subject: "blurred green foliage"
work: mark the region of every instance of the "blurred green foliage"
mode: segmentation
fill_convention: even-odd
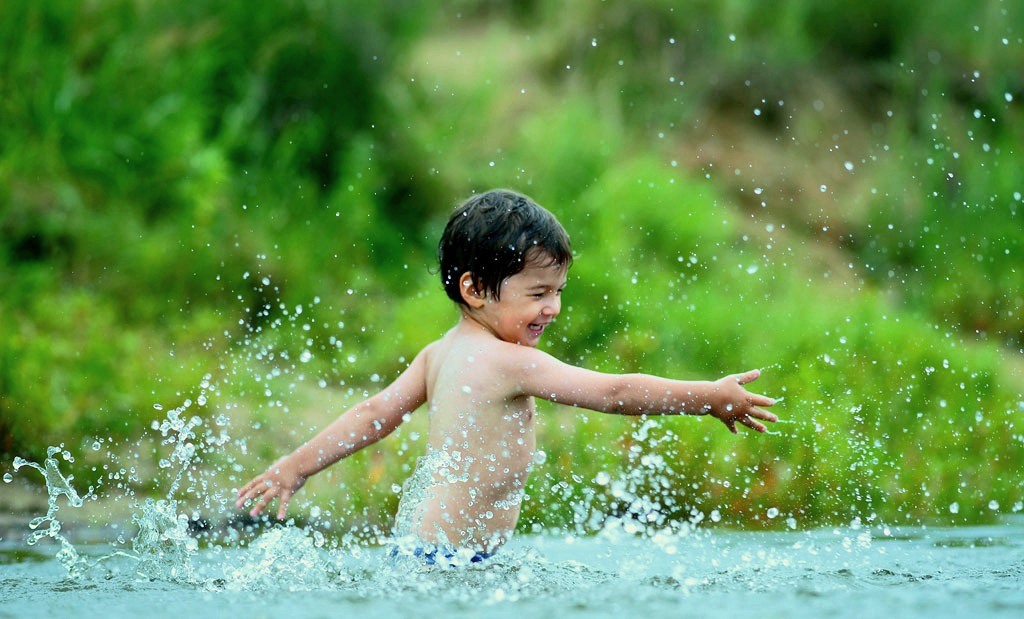
[[[639,495],[660,496],[664,514],[683,519],[718,508],[726,522],[769,525],[768,506],[807,524],[877,518],[888,522],[979,521],[1020,504],[1024,442],[1014,420],[1023,408],[1024,291],[1021,162],[1024,11],[1008,2],[903,3],[713,2],[554,3],[280,2],[10,2],[0,8],[0,214],[0,453],[30,457],[58,442],[77,447],[96,438],[129,445],[170,409],[195,396],[204,375],[213,376],[217,394],[196,414],[232,417],[232,448],[208,458],[231,463],[228,486],[301,440],[360,394],[395,376],[420,347],[445,331],[456,317],[433,275],[433,247],[450,207],[474,191],[505,185],[527,192],[558,215],[572,235],[577,256],[559,325],[545,346],[565,360],[599,369],[711,378],[757,366],[767,368],[756,388],[782,397],[778,435],[738,438],[698,420],[665,420],[637,435],[638,422],[542,405],[541,444],[548,457],[533,476],[523,525],[593,526],[591,508],[629,512],[596,476],[626,477]],[[344,513],[384,521],[417,452],[417,419],[391,439],[332,470],[308,488]],[[668,464],[643,475],[639,453],[661,454]],[[105,471],[83,469],[78,478],[101,483]]]

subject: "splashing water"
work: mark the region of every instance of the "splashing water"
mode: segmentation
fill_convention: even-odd
[[[655,418],[641,420],[624,439],[626,462],[603,469],[591,480],[542,479],[558,507],[572,512],[569,526],[541,535],[517,537],[487,562],[452,568],[390,555],[388,545],[396,539],[377,530],[324,534],[335,522],[319,516],[320,506],[309,507],[312,525],[285,524],[266,527],[238,516],[223,495],[223,474],[247,472],[228,451],[246,451],[247,444],[228,435],[228,407],[209,406],[219,387],[208,374],[196,394],[175,407],[154,406],[164,417],[151,425],[152,450],[138,445],[124,465],[108,443],[99,440],[91,447],[98,452],[107,446],[112,465],[106,479],[114,486],[76,491],[74,475],[60,471],[77,464],[69,449],[51,447],[42,465],[17,457],[13,469],[32,468],[43,476],[48,494],[47,513],[30,521],[29,547],[46,540],[60,545],[55,557],[70,579],[51,585],[28,563],[5,564],[0,542],[0,603],[17,610],[37,609],[86,589],[102,591],[118,604],[150,609],[155,614],[199,612],[335,614],[348,611],[365,616],[389,616],[412,607],[453,616],[475,616],[481,608],[494,615],[582,613],[597,616],[678,611],[689,606],[711,610],[709,616],[725,616],[748,609],[752,595],[760,608],[791,614],[816,599],[822,612],[863,606],[864,590],[872,591],[880,609],[896,597],[917,599],[921,609],[959,607],[947,590],[980,594],[989,607],[1022,608],[1024,600],[1012,585],[1024,572],[1019,556],[1024,545],[1024,525],[963,532],[900,530],[854,517],[849,526],[826,530],[800,531],[795,516],[773,506],[761,509],[762,522],[787,531],[739,533],[719,529],[726,506],[710,500],[705,508],[695,484],[728,486],[729,480],[698,479],[684,454],[676,453],[678,426]],[[64,529],[63,516],[117,490],[129,505],[131,536],[120,523],[105,522],[114,532],[111,545],[82,544]],[[815,431],[815,421],[793,421],[778,432],[781,441]],[[203,514],[233,515],[234,521],[208,528]],[[136,491],[149,486],[166,489],[161,496],[141,498]],[[411,478],[400,492],[415,502],[416,480]],[[872,446],[865,444],[859,461],[868,467]],[[265,345],[252,343],[258,357],[274,354]],[[945,572],[935,567],[952,563],[972,567]],[[153,452],[155,466],[146,467],[139,453]],[[271,398],[270,378],[256,380]],[[170,589],[176,601],[169,607],[163,600]]]
[[[350,582],[354,579],[341,566],[337,561],[332,561],[329,554],[321,551],[324,545],[323,534],[308,535],[305,531],[292,527],[284,527],[271,530],[258,538],[236,565],[226,565],[222,579],[225,590],[253,590],[262,591],[280,589],[291,591],[314,591],[326,589],[332,585]]]
[[[191,536],[188,516],[180,512],[180,502],[174,498],[184,480],[189,479],[191,491],[198,485],[190,469],[197,458],[197,429],[203,425],[202,419],[196,415],[186,420],[182,415],[193,403],[187,399],[180,407],[170,410],[163,422],[154,422],[152,428],[160,433],[163,445],[173,445],[172,453],[158,462],[160,470],[173,470],[174,475],[165,499],[146,498],[140,503],[130,485],[118,483],[131,500],[131,523],[137,527],[137,533],[131,541],[131,552],[116,550],[91,561],[80,554],[73,543],[62,533],[63,527],[58,517],[60,497],[65,497],[67,505],[73,508],[82,508],[87,500],[97,500],[98,496],[92,487],[83,498],[73,486],[74,476],[61,473],[57,455],[61,455],[66,462],[73,465],[76,461],[69,450],[51,446],[42,465],[19,457],[14,458],[13,467],[15,471],[27,466],[43,474],[48,494],[48,509],[46,515],[33,519],[28,525],[33,530],[26,542],[31,546],[46,538],[51,538],[62,546],[56,557],[72,578],[83,578],[95,573],[109,575],[111,571],[103,571],[116,559],[127,559],[134,564],[134,574],[145,579],[184,583],[196,582],[192,561],[198,547],[198,541]],[[205,376],[201,385],[200,398],[206,398],[210,377]],[[139,481],[134,465],[128,473],[129,480]],[[111,479],[121,479],[121,472],[111,475]],[[208,440],[211,445],[223,444],[215,440]],[[123,535],[117,541],[124,543]]]
[[[136,531],[129,543],[121,537],[115,548],[74,545],[63,532],[59,511],[81,508],[98,497],[94,488],[81,495],[61,467],[76,464],[68,449],[50,448],[42,465],[18,457],[14,471],[27,467],[43,475],[48,493],[48,513],[30,521],[29,546],[48,539],[60,545],[56,558],[71,579],[48,586],[33,563],[0,564],[0,601],[13,612],[38,610],[90,589],[122,607],[143,608],[156,615],[191,613],[316,614],[358,612],[362,616],[390,616],[408,607],[455,616],[583,613],[590,617],[675,611],[693,606],[708,616],[732,616],[755,603],[768,614],[813,610],[842,616],[844,607],[866,612],[909,600],[922,617],[979,603],[995,617],[1024,609],[1024,596],[1016,584],[1024,573],[1024,525],[968,530],[886,530],[877,534],[859,521],[841,529],[765,533],[712,530],[700,525],[722,519],[716,508],[705,513],[671,490],[683,474],[669,455],[674,432],[652,418],[639,423],[630,436],[627,467],[600,472],[584,495],[565,502],[572,510],[574,526],[553,535],[518,537],[487,562],[454,568],[391,556],[387,548],[353,538],[330,539],[319,529],[288,524],[271,527],[247,544],[236,528],[201,542],[189,504],[221,505],[197,465],[227,443],[226,435],[189,411],[187,401],[152,426],[168,456],[160,458],[155,473],[169,477],[168,492],[161,498],[139,499],[125,486]],[[784,519],[787,515],[770,507],[766,520]],[[665,514],[688,513],[682,522]],[[169,586],[176,602],[165,604]]]
[[[198,548],[198,542],[190,536],[187,517],[177,512],[176,501],[163,499],[159,500],[147,499],[131,520],[138,526],[138,533],[132,542],[132,547],[138,560],[137,573],[152,580],[167,580],[173,582],[195,583],[192,565],[192,559]]]
[[[61,548],[56,557],[71,575],[77,575],[81,573],[85,563],[71,542],[61,533],[62,527],[57,515],[60,508],[58,500],[61,496],[66,497],[67,504],[73,507],[81,507],[84,501],[70,484],[73,477],[67,478],[60,472],[56,454],[61,453],[66,460],[73,461],[71,454],[56,447],[49,447],[43,465],[17,457],[12,461],[15,472],[24,466],[29,466],[43,474],[48,492],[48,509],[46,515],[34,519],[28,524],[33,531],[26,540],[30,546],[38,543],[41,539],[50,538],[59,543]],[[39,528],[46,524],[46,528]]]

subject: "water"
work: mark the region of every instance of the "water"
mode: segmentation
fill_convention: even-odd
[[[181,557],[169,557],[143,574],[136,559],[127,556],[109,557],[107,545],[81,545],[78,550],[85,562],[108,558],[74,577],[41,546],[28,551],[16,541],[0,542],[0,617],[82,617],[331,616],[390,617],[394,616],[497,617],[607,617],[640,616],[706,617],[879,616],[898,608],[901,617],[942,617],[951,616],[1020,617],[1024,608],[1024,523],[1019,520],[998,526],[890,531],[888,537],[866,530],[844,529],[773,533],[700,530],[642,538],[612,531],[592,537],[530,536],[518,538],[487,563],[454,568],[398,564],[381,547],[328,548],[307,532],[293,527],[270,530],[246,548],[206,548],[193,553],[190,574],[171,574]]]
[[[898,608],[901,617],[1020,617],[1024,611],[1024,515],[1007,515],[1000,525],[954,528],[898,528],[859,518],[840,528],[801,530],[793,520],[784,531],[742,532],[721,527],[715,514],[680,523],[658,518],[658,502],[643,499],[643,480],[671,472],[666,461],[641,455],[623,479],[604,474],[594,483],[615,488],[614,497],[639,509],[605,521],[593,535],[581,536],[561,531],[517,537],[489,561],[456,567],[425,565],[415,559],[390,557],[386,539],[326,532],[322,528],[223,522],[203,531],[189,505],[202,504],[205,512],[238,514],[201,473],[200,461],[225,445],[228,436],[186,413],[189,403],[169,411],[164,422],[153,424],[163,443],[154,453],[170,450],[152,474],[170,481],[164,497],[139,497],[130,489],[144,477],[132,459],[112,475],[119,484],[83,492],[75,488],[75,456],[63,448],[51,448],[42,464],[16,458],[0,489],[20,475],[41,475],[47,487],[47,513],[0,530],[0,617],[83,617],[330,616],[559,617],[608,617],[641,616],[710,617],[876,616]],[[640,424],[633,438],[651,442],[649,423]],[[130,508],[118,515],[98,494]],[[91,505],[101,511],[86,519],[78,515]],[[777,510],[768,510],[768,521],[782,519]]]

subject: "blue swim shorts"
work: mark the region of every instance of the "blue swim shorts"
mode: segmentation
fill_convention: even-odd
[[[393,558],[400,555],[411,556],[421,559],[425,565],[435,565],[440,564],[453,567],[470,563],[479,563],[493,556],[493,553],[477,552],[471,555],[460,553],[450,549],[416,547],[410,553],[402,550],[398,547],[392,547],[388,555]]]

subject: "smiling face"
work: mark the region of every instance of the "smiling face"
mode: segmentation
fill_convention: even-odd
[[[475,302],[469,304],[467,315],[504,341],[532,347],[537,345],[545,329],[560,312],[562,291],[566,285],[567,267],[548,260],[531,260],[523,270],[505,279],[502,283],[498,297],[483,293],[476,296]],[[463,278],[463,286],[471,286],[471,279],[467,273]]]
[[[471,278],[471,291],[500,298],[503,283],[536,259],[568,266],[572,263],[571,245],[567,232],[553,215],[528,197],[512,191],[499,189],[472,196],[452,213],[438,243],[438,258],[442,285],[450,299],[465,307],[472,307],[465,295],[464,276],[468,272]]]

